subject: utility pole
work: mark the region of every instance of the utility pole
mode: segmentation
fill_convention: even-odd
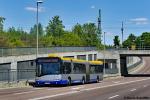
[[[124,24],[122,20],[122,23],[121,31],[122,35],[122,47],[123,45],[123,40],[124,36],[123,38],[124,34]]]
[[[100,44],[102,39],[101,38],[102,31],[101,24],[101,9],[99,9],[99,13],[98,22],[98,34],[100,42]]]

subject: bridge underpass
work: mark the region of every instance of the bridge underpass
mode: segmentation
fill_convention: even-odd
[[[127,67],[127,57],[137,57],[141,58],[141,62],[139,63],[143,63],[145,61],[143,60],[148,60],[149,59],[150,61],[150,51],[148,50],[130,50],[128,51],[120,51],[120,56],[119,54],[120,58],[120,66],[121,76],[130,77],[150,77],[150,73],[140,73],[140,71],[135,73],[129,73],[129,71]],[[150,67],[149,65],[145,65],[147,67]],[[144,66],[144,65],[139,66],[141,67]]]

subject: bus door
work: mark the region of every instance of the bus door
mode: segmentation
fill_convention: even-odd
[[[86,82],[89,82],[90,80],[90,70],[89,72],[90,68],[89,70],[89,64],[86,64]]]
[[[63,62],[63,66],[62,64],[63,69],[63,73],[67,79],[68,75],[68,74],[72,73],[71,72],[71,62]]]

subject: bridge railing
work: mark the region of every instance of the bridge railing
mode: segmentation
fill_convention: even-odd
[[[97,50],[97,48],[95,47],[48,47],[46,48],[39,48],[38,51],[39,49],[39,54],[45,54],[52,53],[67,52],[77,52],[88,51]],[[36,54],[36,48],[30,47],[21,47],[17,48],[0,48],[0,57],[7,56],[14,56],[23,55],[27,55]]]
[[[118,48],[112,47],[105,49],[109,51],[114,50],[150,50],[150,46],[146,46],[142,47],[138,46],[134,48],[130,47],[125,47],[127,48],[123,47],[116,47]]]

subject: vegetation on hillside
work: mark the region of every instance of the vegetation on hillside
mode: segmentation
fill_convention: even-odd
[[[123,43],[123,47],[125,48],[129,47],[127,48],[132,48],[132,46],[135,46],[137,48],[143,48],[147,49],[150,48],[150,32],[143,32],[142,35],[138,36],[135,36],[135,35],[131,33],[128,37]]]
[[[95,46],[99,47],[101,46],[100,42],[98,38],[97,31],[97,25],[96,27],[95,23],[86,23],[82,25],[78,23],[75,25],[73,27],[71,31],[68,31],[64,29],[65,27],[63,24],[63,22],[58,15],[51,18],[48,23],[48,24],[45,29],[46,29],[44,32],[44,28],[41,23],[38,24],[39,32],[39,45],[40,47],[57,46]],[[21,28],[16,29],[15,27],[11,27],[5,31],[3,29],[3,24],[6,18],[0,17],[0,47],[36,47],[36,29],[37,25],[33,25],[35,26],[31,27],[30,32],[27,32],[25,31]]]

